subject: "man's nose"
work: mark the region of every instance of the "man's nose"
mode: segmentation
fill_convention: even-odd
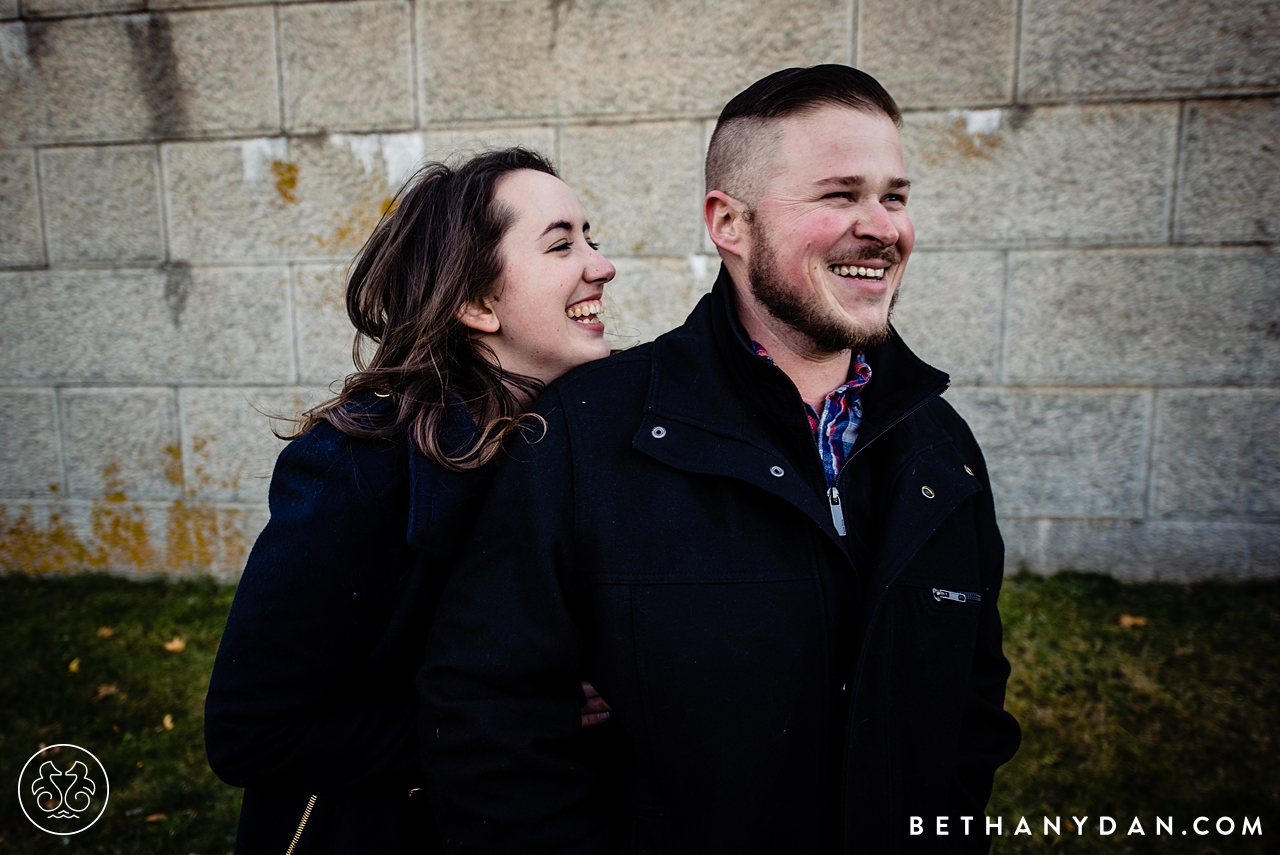
[[[893,218],[883,204],[876,200],[861,206],[854,224],[853,233],[856,237],[875,240],[886,247],[897,243],[899,238],[899,231]]]

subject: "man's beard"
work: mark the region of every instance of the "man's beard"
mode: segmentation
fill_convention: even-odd
[[[808,340],[817,353],[837,353],[847,350],[862,352],[881,344],[889,336],[889,325],[898,296],[898,289],[893,293],[884,322],[871,329],[858,328],[845,319],[831,315],[814,292],[799,293],[784,282],[778,271],[775,252],[759,224],[753,226],[755,248],[748,266],[748,282],[752,295],[771,315]],[[860,261],[878,257],[896,264],[901,257],[896,248],[861,254]]]

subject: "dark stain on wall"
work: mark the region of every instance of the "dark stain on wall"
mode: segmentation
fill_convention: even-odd
[[[26,21],[22,24],[25,30],[27,59],[35,69],[39,69],[44,58],[52,54],[53,50],[51,43],[52,29],[56,24],[40,21]]]
[[[165,273],[164,300],[168,306],[172,321],[176,329],[180,327],[181,317],[185,308],[191,284],[191,265],[183,260],[164,264],[159,268]]]
[[[182,135],[188,125],[188,118],[169,17],[161,14],[151,14],[146,16],[129,16],[124,19],[124,25],[130,42],[136,74],[151,113],[150,133],[153,139],[164,139]]]

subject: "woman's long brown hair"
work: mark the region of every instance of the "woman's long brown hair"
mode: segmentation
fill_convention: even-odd
[[[555,176],[555,168],[542,156],[520,147],[482,154],[453,169],[442,163],[428,163],[406,184],[363,247],[351,271],[346,296],[347,313],[357,332],[352,352],[357,371],[347,377],[339,395],[302,415],[292,439],[325,422],[352,437],[388,437],[406,433],[424,456],[454,471],[478,467],[496,456],[505,438],[529,421],[541,421],[521,409],[543,389],[539,380],[503,370],[489,348],[474,338],[457,317],[464,304],[495,294],[503,272],[499,243],[514,214],[493,200],[497,183],[505,174],[527,168]],[[480,436],[471,446],[449,447],[442,441],[443,418],[451,399],[465,405],[476,421]],[[361,406],[373,394],[392,399],[390,408]],[[367,363],[363,356],[366,341],[376,345]]]

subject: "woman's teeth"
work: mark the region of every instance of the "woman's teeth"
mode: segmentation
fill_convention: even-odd
[[[581,323],[594,323],[598,322],[598,316],[602,311],[602,303],[599,301],[588,301],[573,305],[566,309],[566,313],[569,318]]]
[[[828,267],[830,271],[840,276],[873,279],[877,280],[882,279],[885,273],[885,269],[881,268],[872,268],[842,265],[832,265]]]

